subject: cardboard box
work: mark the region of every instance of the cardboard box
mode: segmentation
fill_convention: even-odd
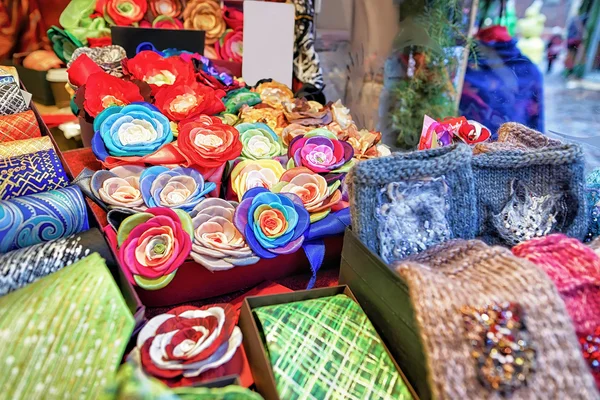
[[[344,294],[359,304],[349,287],[344,285],[335,287],[315,289],[275,295],[247,297],[243,303],[238,324],[244,336],[243,343],[250,366],[257,390],[266,400],[276,400],[280,399],[276,388],[276,384],[270,362],[265,351],[263,340],[252,310],[259,307],[293,302],[333,296],[340,294]],[[418,398],[393,356],[384,344],[384,347],[390,356],[399,373],[413,395],[414,399]],[[370,318],[369,314],[365,314]]]
[[[404,281],[393,271],[375,254],[368,249],[351,230],[347,229],[343,246],[339,282],[349,286],[364,309],[396,360],[421,399],[431,399],[431,394],[428,383],[428,375],[425,356],[420,338],[408,289]]]

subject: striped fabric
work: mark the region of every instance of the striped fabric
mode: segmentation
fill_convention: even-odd
[[[357,303],[345,295],[338,295],[310,300],[257,308],[254,312],[261,324],[279,395],[283,399],[344,399],[348,400],[377,399],[412,399],[412,395],[400,375],[372,325]]]

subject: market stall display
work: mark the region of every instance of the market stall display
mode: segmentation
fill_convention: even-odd
[[[440,110],[425,110],[400,132],[416,151],[391,154],[378,131],[362,129],[342,101],[324,100],[322,73],[314,46],[314,2],[296,1],[295,83],[292,88],[266,77],[252,86],[210,58],[242,62],[243,8],[238,2],[207,0],[73,0],[61,16],[62,28],[52,27],[48,34],[57,56],[67,65],[72,109],[80,123],[86,148],[62,154],[15,76],[0,71],[0,315],[0,334],[8,345],[0,347],[0,361],[8,372],[0,375],[0,387],[10,398],[203,399],[312,399],[597,398],[600,366],[597,275],[600,265],[597,241],[584,245],[598,234],[598,171],[585,179],[581,147],[547,138],[541,133],[514,121],[492,127],[462,115],[440,118]],[[110,26],[203,30],[207,47],[204,55],[148,42],[140,43],[134,54],[109,42]],[[438,78],[447,83],[443,68],[424,49],[400,61],[416,65],[416,83]],[[427,107],[413,99],[409,109]],[[423,118],[422,130],[410,128]]]

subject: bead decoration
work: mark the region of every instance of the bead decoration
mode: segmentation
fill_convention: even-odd
[[[515,303],[506,302],[502,303],[494,303],[483,308],[477,308],[466,306],[461,308],[467,337],[472,348],[471,355],[476,362],[478,370],[478,377],[482,385],[503,395],[509,395],[519,388],[527,385],[527,380],[534,371],[535,367],[535,349],[530,345],[521,306]]]
[[[581,346],[584,357],[591,369],[593,374],[600,374],[600,327],[597,327],[592,333],[588,334],[578,334],[579,338],[579,342]]]

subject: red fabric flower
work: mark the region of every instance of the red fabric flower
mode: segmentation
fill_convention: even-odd
[[[106,37],[94,38],[87,38],[88,44],[88,46],[92,48],[97,47],[104,47],[108,46],[112,44],[112,40],[110,36],[104,36]]]
[[[223,18],[229,28],[236,30],[243,28],[243,12],[231,7],[224,7],[223,12]]]
[[[195,81],[194,70],[192,65],[178,56],[164,58],[152,51],[142,51],[133,58],[123,60],[123,69],[124,73],[149,84],[154,95],[161,87],[179,84],[191,84]]]
[[[104,72],[96,72],[89,76],[85,85],[85,92],[84,109],[94,118],[107,107],[115,105],[122,106],[133,102],[144,101],[143,97],[140,93],[139,87],[133,83],[110,75]]]
[[[146,13],[147,9],[147,4],[146,0],[106,0],[105,7],[105,15],[117,25],[120,26],[128,26],[133,24],[133,23],[141,21]]]
[[[104,9],[107,2],[107,0],[98,0],[96,1],[95,12],[103,15],[104,13]]]
[[[104,72],[101,67],[97,64],[86,54],[81,54],[71,65],[67,70],[68,78],[70,83],[78,87],[83,85],[87,82],[88,77],[95,73]]]
[[[242,342],[242,335],[240,329],[235,326],[236,316],[235,308],[228,304],[217,304],[198,308],[191,306],[180,306],[155,317],[146,324],[138,336],[137,347],[140,351],[141,363],[144,370],[151,375],[167,381],[172,384],[178,379],[200,377],[214,375],[215,369],[228,370],[226,366],[234,357]]]
[[[238,62],[242,62],[243,36],[243,32],[240,30],[234,31],[229,29],[215,44],[215,49],[220,59],[229,61]]]
[[[224,96],[225,92],[218,90],[214,90],[206,86],[194,82],[190,84],[178,84],[164,87],[158,90],[155,96],[155,104],[163,114],[173,121],[179,121],[197,116],[201,114],[213,115],[224,111],[225,107],[220,98]]]
[[[241,154],[242,148],[242,144],[239,139],[239,134],[237,130],[231,126],[220,123],[214,123],[209,125],[207,120],[193,121],[184,121],[179,124],[179,133],[177,143],[180,152],[189,160],[192,165],[209,168],[213,168],[221,166],[227,161],[236,159]]]

